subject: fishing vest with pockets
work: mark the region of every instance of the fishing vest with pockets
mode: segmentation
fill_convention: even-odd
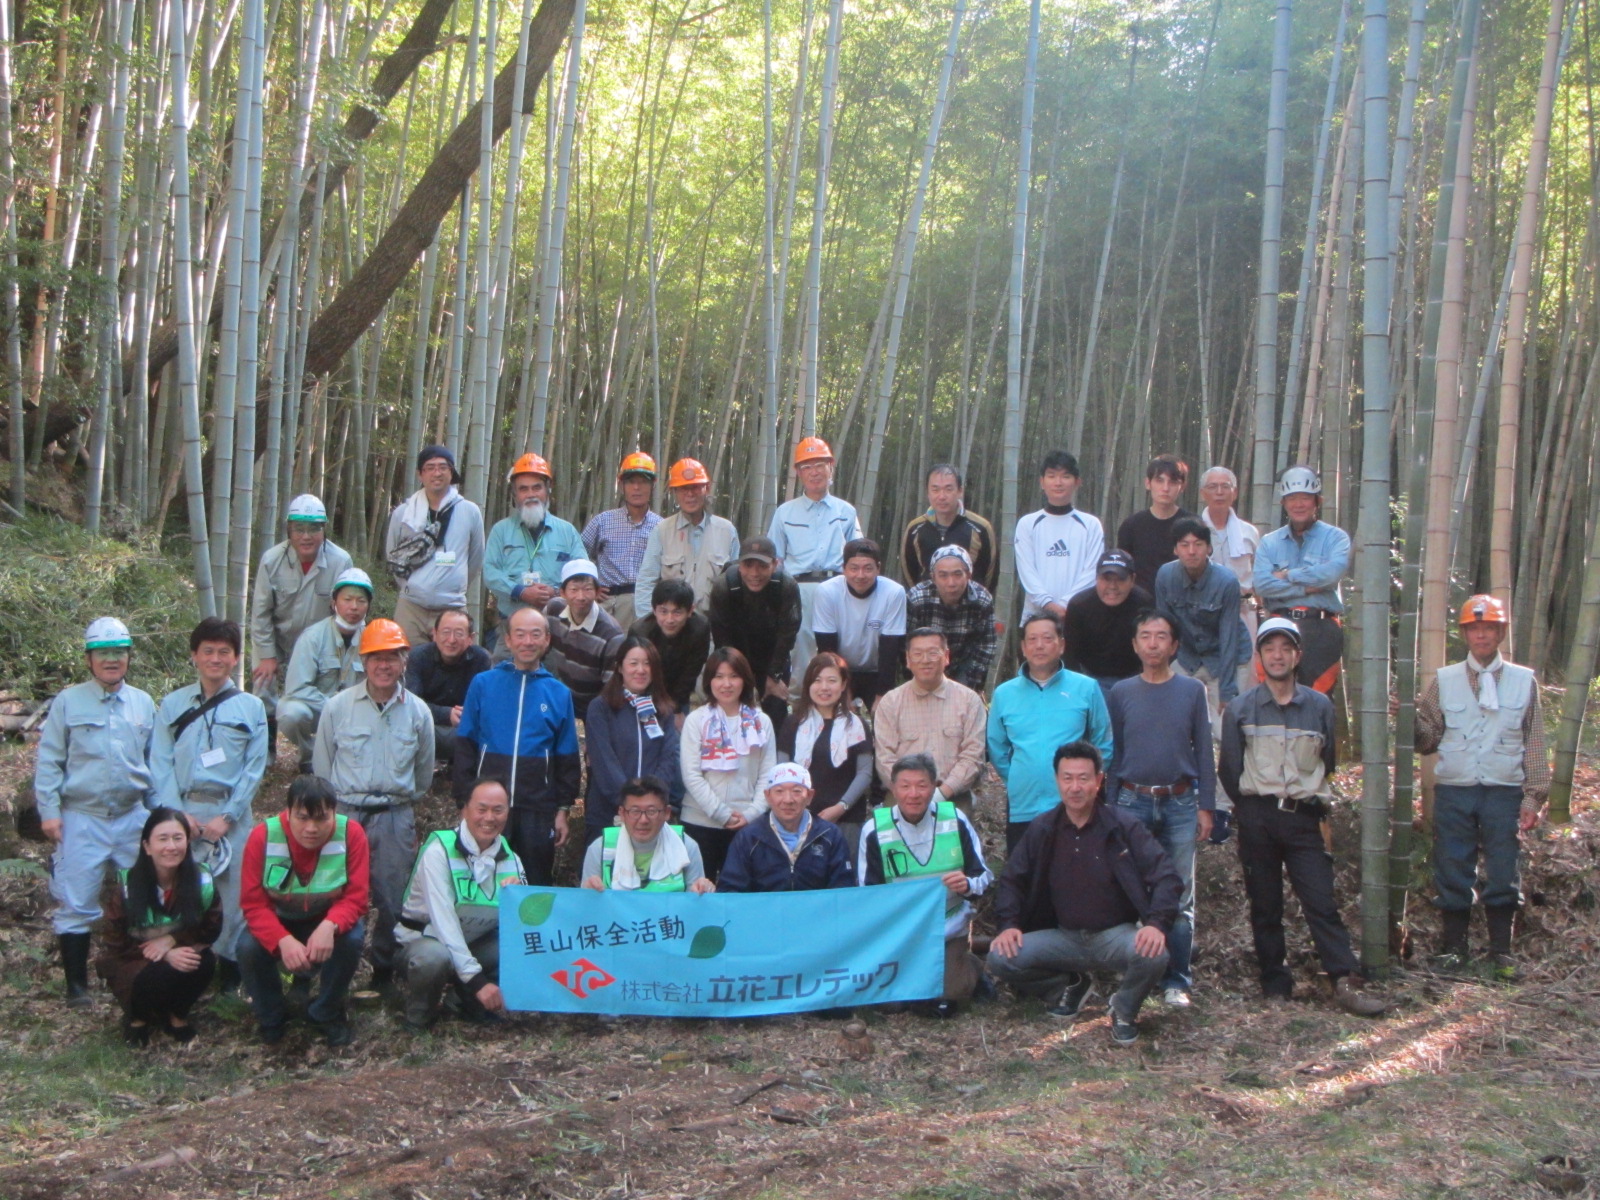
[[[737,534],[731,523],[708,512],[702,517],[705,525],[698,553],[693,549],[690,535],[691,523],[680,514],[664,519],[656,528],[662,549],[660,568],[660,580],[682,580],[690,585],[696,595],[696,611],[708,612],[710,590],[714,581],[739,554]]]
[[[340,815],[335,818],[335,829],[329,841],[322,846],[311,877],[303,883],[295,876],[288,837],[281,815],[267,820],[262,877],[263,889],[273,904],[275,914],[283,921],[302,921],[322,918],[343,893],[348,881],[346,850],[347,816]]]
[[[961,871],[965,865],[956,807],[951,801],[938,801],[933,806],[935,830],[931,852],[926,862],[919,862],[908,848],[893,817],[893,807],[885,804],[873,810],[873,818],[885,882],[897,882],[929,876],[941,876],[951,871]],[[946,911],[954,911],[963,902],[961,897],[951,895]]]
[[[613,865],[616,857],[620,828],[615,825],[603,829],[601,874],[603,886],[609,890],[612,882]],[[663,879],[645,881],[639,890],[651,892],[679,892],[687,890],[683,871]],[[682,838],[683,826],[672,824],[671,829]]]
[[[129,869],[119,869],[118,876],[123,892],[124,912],[127,918],[129,933],[136,939],[144,941],[168,934],[177,923],[177,917],[157,908],[151,908],[137,920],[132,910],[132,901],[128,889]],[[201,882],[200,913],[205,913],[211,907],[215,894],[214,877],[203,867],[198,867]]]
[[[1465,660],[1440,668],[1437,674],[1440,704],[1445,726],[1439,749],[1435,774],[1436,782],[1458,786],[1521,787],[1525,781],[1523,724],[1529,705],[1534,703],[1536,680],[1533,671],[1517,664],[1505,662],[1497,688],[1499,708],[1490,712],[1482,709],[1472,691]]]

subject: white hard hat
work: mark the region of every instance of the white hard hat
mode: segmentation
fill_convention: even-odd
[[[1281,500],[1292,494],[1301,494],[1320,495],[1323,490],[1319,475],[1309,468],[1296,466],[1286,469],[1276,487],[1276,496]]]
[[[131,636],[127,627],[121,620],[113,617],[100,617],[93,620],[87,628],[84,643],[85,650],[120,648],[129,648],[132,644]]]
[[[213,841],[203,835],[194,839],[191,844],[190,853],[195,862],[206,869],[214,877],[225,874],[232,861],[233,854],[231,845],[225,837]]]
[[[347,586],[354,586],[362,588],[367,592],[369,599],[374,596],[374,589],[370,576],[363,570],[353,566],[345,569],[336,579],[331,590],[330,596],[336,596],[340,589]]]
[[[574,577],[586,576],[598,580],[598,568],[592,561],[585,559],[573,559],[564,564],[561,571],[560,580],[562,585]]]
[[[1302,644],[1302,634],[1295,622],[1287,618],[1275,616],[1262,621],[1257,630],[1254,642],[1258,648],[1267,637],[1280,633],[1290,638],[1297,647]]]
[[[286,519],[290,522],[327,522],[327,509],[319,497],[309,493],[296,496],[289,504]]]

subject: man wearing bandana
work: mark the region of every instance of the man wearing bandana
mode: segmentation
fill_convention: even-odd
[[[1521,900],[1518,860],[1519,833],[1535,828],[1546,803],[1551,776],[1536,678],[1532,669],[1508,662],[1498,653],[1509,629],[1505,604],[1491,595],[1472,595],[1460,613],[1461,634],[1469,652],[1465,661],[1442,667],[1417,702],[1415,743],[1418,754],[1437,753],[1433,857],[1437,907],[1441,910],[1440,966],[1463,966],[1469,957],[1468,934],[1473,903],[1482,903],[1486,915],[1491,966],[1505,978],[1514,975],[1511,947],[1513,921]],[[1485,883],[1477,888],[1479,854],[1484,860]]]

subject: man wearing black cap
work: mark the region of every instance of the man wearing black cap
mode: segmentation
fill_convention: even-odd
[[[762,687],[761,708],[779,729],[788,712],[790,660],[801,623],[801,598],[799,584],[778,565],[775,544],[767,537],[750,537],[741,544],[739,561],[727,569],[712,585],[709,609],[712,637],[716,645],[736,648],[745,656]]]
[[[468,579],[480,572],[484,555],[485,540],[482,514],[477,505],[463,498],[458,488],[461,478],[450,449],[432,444],[418,454],[417,473],[421,487],[391,513],[386,542],[386,559],[401,588],[394,615],[412,647],[430,641],[435,618],[445,609],[465,609]]]
[[[1109,705],[1109,691],[1117,682],[1140,674],[1142,666],[1133,646],[1136,619],[1138,614],[1154,607],[1152,595],[1134,582],[1135,562],[1125,549],[1107,551],[1098,560],[1094,585],[1074,596],[1067,605],[1064,632],[1067,649],[1063,660],[1067,668],[1096,679]]]

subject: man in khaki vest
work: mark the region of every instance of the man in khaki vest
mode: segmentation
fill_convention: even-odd
[[[729,520],[712,514],[708,507],[711,478],[702,463],[685,457],[672,464],[667,482],[679,511],[653,527],[639,571],[634,596],[636,620],[650,615],[652,590],[659,580],[681,579],[693,587],[696,612],[708,614],[711,586],[729,564],[738,559],[740,540],[736,528]]]

